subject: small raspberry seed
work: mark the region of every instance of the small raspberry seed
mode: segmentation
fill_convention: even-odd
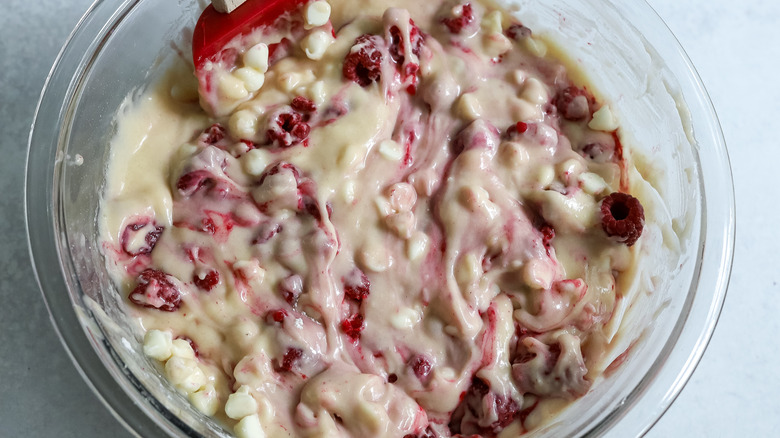
[[[645,220],[644,215],[644,210],[639,200],[630,195],[624,193],[616,192],[609,195],[602,200],[600,208],[601,213],[602,227],[608,236],[615,238],[619,242],[624,243],[628,246],[633,246],[642,234]]]

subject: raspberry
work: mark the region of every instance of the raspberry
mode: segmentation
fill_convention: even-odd
[[[280,281],[278,287],[279,292],[288,304],[294,305],[303,290],[303,280],[301,276],[296,274],[293,274]]]
[[[410,360],[408,364],[412,369],[415,375],[422,383],[426,383],[429,377],[432,370],[432,365],[429,360],[425,357],[421,355],[417,355]]]
[[[288,348],[283,356],[283,357],[280,363],[278,360],[275,361],[274,366],[275,371],[280,372],[288,372],[292,370],[293,366],[295,366],[302,356],[303,354],[303,350],[299,348]]]
[[[139,274],[137,281],[137,285],[129,296],[129,300],[137,305],[169,312],[173,312],[179,308],[181,301],[181,295],[179,291],[169,278],[168,274],[158,270],[152,269],[147,269]]]
[[[551,250],[551,242],[555,236],[555,231],[550,225],[546,224],[539,228],[543,236],[543,245],[546,249],[549,257]]]
[[[591,99],[585,91],[573,86],[570,86],[560,91],[554,99],[554,104],[558,111],[565,120],[576,121],[582,120],[590,115],[590,109]]]
[[[349,53],[345,58],[342,72],[345,79],[350,80],[358,84],[362,87],[367,87],[372,83],[380,80],[381,76],[381,65],[383,56],[379,49],[381,41],[380,37],[373,35],[365,34],[358,37],[355,42]]]
[[[361,302],[368,297],[370,290],[370,282],[365,273],[358,268],[354,268],[347,276],[341,278],[344,285],[344,290],[345,296],[358,302]]]
[[[210,291],[219,283],[220,277],[219,273],[215,270],[209,270],[206,275],[201,278],[197,273],[193,275],[193,283],[199,288],[206,291]]]
[[[532,35],[531,29],[519,23],[515,23],[510,25],[505,32],[506,36],[516,41],[529,37]]]
[[[389,52],[393,60],[400,65],[404,63],[405,59],[404,52],[405,52],[404,39],[400,29],[396,26],[392,26],[389,30],[390,35]],[[409,39],[412,46],[411,50],[414,55],[419,56],[420,54],[423,41],[423,38],[419,29],[415,24],[413,20],[410,19],[410,32]]]
[[[287,311],[283,309],[278,309],[270,311],[266,314],[266,321],[270,323],[275,322],[281,324],[288,315]]]
[[[148,221],[143,221],[128,225],[123,232],[121,238],[121,245],[124,252],[131,256],[136,256],[151,253],[164,230],[164,226],[155,226],[155,224]],[[144,240],[145,245],[138,248],[131,248],[134,235],[140,232],[144,232],[145,229],[146,233]]]
[[[215,145],[226,137],[226,130],[221,124],[215,123],[205,130],[203,132],[199,137],[198,140],[199,143],[205,146],[211,145]]]
[[[428,426],[425,430],[419,433],[415,434],[408,434],[403,437],[405,438],[438,438],[438,436],[431,426]]]
[[[284,108],[271,117],[268,130],[265,132],[269,142],[284,148],[298,144],[307,139],[310,132],[310,125],[303,120],[303,116],[298,112],[291,108]]]
[[[616,192],[609,195],[602,200],[600,208],[601,213],[602,227],[608,236],[613,237],[619,242],[625,243],[628,246],[632,246],[642,234],[644,223],[644,210],[639,200],[630,195],[624,193]]]
[[[614,155],[614,148],[599,142],[595,143],[589,143],[582,147],[581,152],[582,155],[598,163],[612,162]]]
[[[316,106],[312,100],[306,98],[301,96],[296,96],[291,103],[291,107],[295,110],[301,113],[310,113],[316,111]]]
[[[210,172],[203,170],[198,170],[186,173],[179,178],[176,186],[180,194],[184,196],[191,196],[198,191],[203,188],[207,189],[213,187],[215,184]]]
[[[494,436],[500,432],[517,418],[520,411],[518,403],[508,395],[502,395],[491,392],[488,383],[477,377],[473,377],[471,386],[463,396],[461,403],[453,413],[449,425],[450,431],[454,434],[489,436]],[[494,417],[494,422],[487,423]]]
[[[364,317],[360,314],[355,314],[350,317],[346,319],[341,322],[341,328],[344,333],[354,342],[358,341],[361,333],[365,327],[364,321]]]
[[[260,226],[258,234],[256,238],[252,242],[252,244],[262,244],[267,242],[273,238],[277,234],[283,231],[283,226],[278,223],[265,223]]]
[[[474,21],[473,9],[470,3],[462,4],[460,14],[456,16],[444,18],[441,21],[448,29],[452,34],[460,34],[463,29]]]

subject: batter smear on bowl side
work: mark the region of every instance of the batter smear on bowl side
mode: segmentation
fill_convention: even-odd
[[[619,322],[613,315],[641,243],[646,211],[631,192],[630,153],[622,148],[616,118],[553,52],[548,44],[503,10],[475,1],[397,1],[391,8],[385,1],[317,0],[280,19],[276,25],[238,37],[195,77],[184,61],[120,115],[102,211],[103,250],[116,281],[145,334],[144,351],[197,409],[226,423],[241,437],[383,437],[518,436],[549,420],[551,414],[587,393],[606,366],[603,362]]]

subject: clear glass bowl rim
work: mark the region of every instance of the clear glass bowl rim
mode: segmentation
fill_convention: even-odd
[[[96,0],[71,33],[55,61],[44,85],[30,132],[25,180],[25,221],[32,265],[54,327],[68,354],[84,380],[111,413],[129,431],[138,436],[200,436],[144,391],[142,385],[120,370],[117,357],[108,343],[88,338],[67,289],[64,264],[69,256],[61,244],[61,212],[56,210],[59,182],[57,178],[62,161],[57,159],[56,152],[61,151],[68,120],[67,103],[74,98],[74,81],[86,70],[81,61],[86,48],[109,32],[140,0]],[[713,149],[699,155],[702,199],[702,242],[692,283],[687,314],[678,321],[679,330],[668,356],[660,360],[621,406],[587,431],[584,436],[601,436],[619,424],[631,423],[630,429],[638,436],[645,433],[663,414],[680,392],[700,361],[714,330],[725,299],[733,258],[735,235],[735,206],[732,174],[725,143],[715,111],[700,78],[687,55],[661,19],[645,1],[639,7],[646,7],[660,27],[672,37],[689,84],[687,92],[697,99],[686,99],[690,112],[701,115],[711,123],[708,130],[697,132],[698,141],[706,136]],[[712,202],[707,194],[718,193],[717,202]],[[607,0],[619,9],[620,2]],[[45,178],[31,178],[43,174]]]

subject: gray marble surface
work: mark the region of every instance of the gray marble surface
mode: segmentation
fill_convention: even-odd
[[[780,292],[777,248],[780,238],[775,222],[780,210],[772,195],[780,154],[776,132],[780,95],[776,74],[780,66],[780,4],[774,0],[747,0],[739,3],[728,0],[650,0],[687,50],[707,86],[723,124],[734,168],[738,213],[738,239],[731,286],[722,318],[701,365],[675,404],[647,436],[654,437],[772,437],[780,427],[780,378],[777,369],[780,357],[776,334],[780,332],[777,296]],[[123,437],[129,435],[102,406],[77,373],[53,329],[29,265],[23,218],[23,188],[26,141],[36,102],[47,73],[69,31],[89,5],[89,0],[3,0],[0,26],[0,188],[0,373],[0,437]]]

